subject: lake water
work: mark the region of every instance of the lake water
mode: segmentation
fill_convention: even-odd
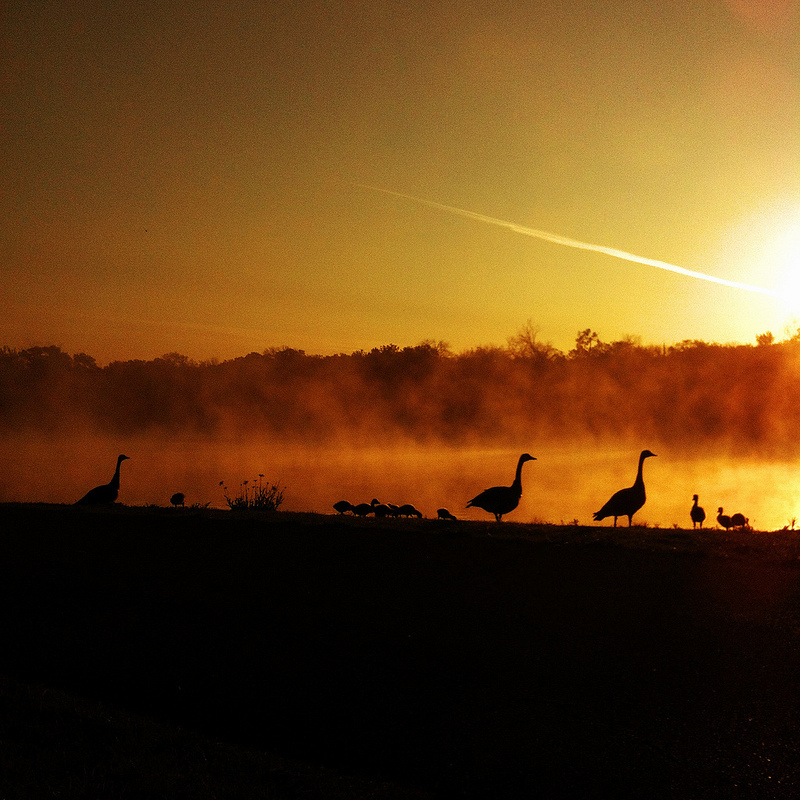
[[[0,502],[73,502],[89,488],[112,478],[117,453],[124,452],[132,458],[123,464],[120,501],[130,505],[167,504],[173,492],[185,492],[187,505],[197,503],[225,508],[220,480],[227,486],[229,495],[238,493],[242,481],[259,478],[286,488],[283,510],[330,512],[335,501],[368,502],[375,497],[384,502],[415,504],[428,518],[439,508],[444,506],[461,519],[490,519],[484,511],[464,508],[469,499],[489,486],[511,484],[518,456],[525,450],[538,458],[523,468],[523,495],[518,509],[507,516],[508,521],[593,524],[591,515],[618,489],[631,485],[635,478],[639,448],[577,444],[557,446],[526,443],[517,449],[457,448],[409,445],[353,447],[301,447],[266,441],[141,438],[109,441],[90,436],[78,436],[70,440],[33,437],[0,443]],[[741,511],[758,530],[774,530],[791,524],[794,517],[800,518],[800,470],[795,462],[715,457],[693,458],[648,444],[659,456],[645,461],[644,472],[648,501],[633,521],[659,527],[692,527],[689,515],[693,494],[698,493],[712,527],[719,505],[729,514]]]

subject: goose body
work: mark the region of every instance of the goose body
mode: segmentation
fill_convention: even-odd
[[[522,468],[525,462],[537,459],[524,452],[519,458],[516,469],[515,478],[511,486],[496,486],[485,490],[468,502],[466,508],[477,507],[495,515],[496,521],[500,522],[503,515],[511,512],[518,506],[522,492],[521,477]]]
[[[398,512],[398,516],[402,516],[409,517],[414,516],[418,518],[422,518],[422,513],[412,504],[404,504],[399,507]]]
[[[730,516],[723,514],[723,507],[719,507],[718,511],[717,520],[718,523],[727,530],[733,525],[732,521]]]
[[[333,504],[333,508],[340,514],[343,514],[347,511],[353,511],[353,507],[351,503],[345,500],[341,500]]]
[[[745,528],[750,520],[740,513],[736,513],[731,516],[731,527]]]
[[[376,518],[385,518],[390,515],[391,511],[390,507],[387,504],[381,503],[376,499],[373,499],[371,504],[373,507],[373,512]]]
[[[693,524],[693,529],[699,523],[701,529],[706,516],[704,509],[698,505],[698,495],[694,494],[693,497],[693,506],[691,507],[690,514]]]
[[[175,507],[180,506],[185,507],[185,495],[181,492],[176,492],[170,499],[170,503]]]
[[[617,518],[621,516],[627,516],[629,520],[629,528],[632,524],[632,517],[644,504],[646,500],[645,488],[643,478],[643,464],[645,459],[657,455],[648,450],[643,450],[640,454],[636,479],[633,486],[620,490],[613,495],[598,512],[593,515],[594,520],[599,521],[607,517],[614,517],[614,528],[617,524]]]
[[[120,466],[123,460],[128,460],[129,457],[122,454],[118,456],[116,468],[114,475],[109,483],[93,488],[82,497],[76,504],[83,505],[95,505],[110,504],[115,502],[118,496],[120,483]]]

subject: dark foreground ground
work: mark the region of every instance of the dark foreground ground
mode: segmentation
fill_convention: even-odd
[[[429,520],[380,521],[296,514],[237,516],[232,512],[0,505],[0,761],[0,797],[339,798],[795,798],[800,796],[800,542],[796,533],[740,533],[448,523]]]

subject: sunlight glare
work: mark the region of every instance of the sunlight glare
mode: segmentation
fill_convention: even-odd
[[[720,253],[725,262],[737,265],[739,274],[755,283],[768,287],[776,300],[774,308],[784,320],[800,317],[800,205],[793,201],[789,202],[783,200],[742,215],[726,232]],[[779,320],[773,320],[772,325],[777,324]]]
[[[780,233],[776,242],[775,262],[778,273],[777,287],[781,302],[788,312],[795,314],[800,313],[800,222],[796,222]]]

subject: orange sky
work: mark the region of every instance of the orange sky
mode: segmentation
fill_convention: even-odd
[[[693,339],[751,342],[766,329],[781,337],[800,315],[800,304],[545,241],[409,199],[366,189],[368,185],[722,278],[800,295],[800,184],[800,11],[796,0],[714,0],[564,4],[561,0],[444,3],[293,0],[188,3],[159,0],[141,6],[120,0],[22,3],[0,4],[0,270],[0,345],[58,344],[70,352],[88,351],[102,363],[178,351],[195,358],[226,358],[285,344],[319,354],[442,339],[458,350],[481,344],[501,344],[530,319],[543,339],[566,351],[580,329],[591,327],[606,341],[637,334],[647,344]]]

